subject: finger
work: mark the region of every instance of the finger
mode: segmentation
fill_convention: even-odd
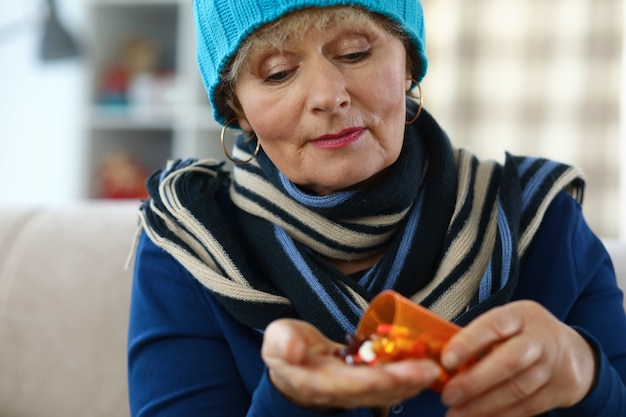
[[[545,388],[549,382],[550,378],[550,373],[544,366],[532,366],[516,376],[501,383],[491,390],[470,401],[463,404],[459,407],[455,408],[460,414],[467,417],[478,416],[487,416],[494,415],[501,416],[500,411],[508,409],[523,404],[531,398],[535,397],[539,391]]]
[[[433,360],[405,360],[400,362],[384,364],[372,367],[364,366],[351,367],[349,366],[341,368],[344,372],[335,375],[335,380],[354,381],[348,384],[350,391],[347,395],[353,398],[359,398],[360,405],[373,406],[387,406],[413,397],[433,384],[439,376],[440,368]],[[355,370],[361,370],[366,371],[368,375],[350,374]]]
[[[304,402],[315,405],[338,406],[345,408],[363,406],[386,406],[414,396],[432,384],[438,372],[438,367],[433,361],[425,360],[403,361],[399,363],[376,366],[355,366],[337,365],[338,358],[328,358],[318,357],[307,363],[307,367],[284,364],[270,371],[273,380],[287,396],[296,400],[295,402]]]
[[[289,319],[279,319],[269,324],[264,333],[264,342],[262,348],[262,355],[264,359],[269,360],[272,358],[283,360],[291,364],[299,364],[304,362],[312,353],[326,353],[330,352],[336,348],[337,344],[324,337],[318,329],[308,323],[299,320]]]
[[[446,369],[454,370],[474,357],[486,352],[490,347],[519,333],[523,330],[525,313],[520,310],[529,308],[521,303],[512,303],[505,306],[497,307],[485,313],[477,318],[451,338],[444,348],[442,355],[442,364]]]
[[[276,385],[282,388],[281,391],[296,402],[316,406],[333,406],[340,405],[344,407],[369,406],[382,404],[391,398],[391,393],[385,390],[387,376],[383,374],[381,370],[368,367],[352,367],[345,366],[335,368],[331,371],[321,366],[313,372],[310,367],[288,367],[276,370],[273,380]]]
[[[440,377],[441,369],[435,361],[428,359],[422,359],[420,360],[407,360],[385,364],[383,366],[384,371],[390,374],[400,382],[411,382],[429,386],[435,382]]]
[[[450,408],[445,417],[530,417],[539,415],[553,408],[550,404],[553,396],[554,395],[547,390],[540,389],[532,395],[520,401],[516,402],[504,407],[493,407],[487,411],[470,410],[469,408]]]
[[[529,338],[519,337],[510,340],[499,346],[470,369],[456,375],[448,382],[442,394],[442,399],[448,406],[461,404],[471,400],[507,381],[513,380],[538,363],[542,357],[543,352],[540,344]]]
[[[269,324],[264,333],[264,342],[262,346],[262,357],[266,360],[279,359],[293,364],[302,362],[306,356],[306,345],[298,333],[296,323],[290,320],[278,320]]]

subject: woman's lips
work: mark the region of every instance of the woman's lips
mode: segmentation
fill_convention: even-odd
[[[346,129],[336,134],[330,134],[321,136],[312,140],[311,143],[315,146],[322,149],[336,149],[344,147],[360,139],[364,131],[364,128],[360,127]]]

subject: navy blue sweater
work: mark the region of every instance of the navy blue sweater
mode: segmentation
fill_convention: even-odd
[[[262,334],[238,323],[216,302],[215,298],[174,259],[151,242],[144,233],[140,239],[136,258],[129,330],[128,367],[131,412],[133,416],[237,417],[241,416],[298,417],[323,415],[298,408],[286,400],[271,384],[260,356]],[[600,241],[585,223],[579,204],[565,194],[560,194],[551,204],[539,230],[522,261],[519,282],[512,298],[538,301],[560,319],[580,332],[598,352],[599,362],[598,379],[596,385],[584,400],[572,408],[551,411],[548,416],[605,417],[626,417],[626,317],[611,261]],[[390,415],[440,417],[446,413],[438,395],[431,391],[426,391],[415,398],[393,407]],[[358,409],[336,414],[343,417],[372,416],[369,409]]]

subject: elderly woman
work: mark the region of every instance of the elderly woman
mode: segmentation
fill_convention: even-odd
[[[148,183],[151,198],[141,207],[142,232],[137,251],[129,334],[129,381],[131,408],[133,416],[311,416],[331,413],[343,416],[401,415],[410,416],[626,416],[626,319],[610,258],[581,215],[582,180],[577,169],[548,160],[508,155],[503,163],[479,160],[465,150],[455,148],[423,106],[419,85],[427,70],[422,9],[416,0],[195,0],[199,67],[218,122],[244,131],[227,157],[236,162],[231,173],[213,160],[178,160],[154,174]],[[440,364],[453,372],[473,357],[481,358],[472,368],[456,374],[439,394],[430,389],[442,369],[430,359],[410,359],[373,366],[349,366],[333,353],[355,328],[372,298],[390,288],[463,327],[445,346]]]

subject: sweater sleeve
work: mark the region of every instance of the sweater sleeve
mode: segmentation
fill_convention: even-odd
[[[603,350],[601,345],[588,333],[583,329],[575,328],[588,342],[598,354],[597,362],[598,366],[597,372],[598,376],[596,384],[583,401],[572,407],[554,412],[555,417],[582,417],[586,416],[603,417],[608,416],[621,417],[626,417],[626,388],[618,371],[613,366]]]
[[[597,353],[598,368],[596,385],[583,401],[566,411],[556,414],[560,416],[626,417],[626,318],[623,305],[623,295],[617,285],[615,273],[610,257],[601,243],[588,226],[580,212],[580,205],[574,204],[578,220],[571,236],[571,252],[580,289],[580,295],[565,320],[587,340]]]
[[[519,294],[520,298],[533,298],[549,308],[557,317],[576,330],[588,341],[596,353],[598,366],[596,383],[588,395],[578,404],[567,409],[553,410],[550,415],[556,417],[626,417],[626,316],[623,305],[623,295],[617,284],[612,262],[602,243],[585,222],[580,205],[563,192],[553,201],[544,218],[541,229],[527,254],[532,260],[524,274],[533,283]]]
[[[237,371],[235,360],[224,338],[220,334],[214,315],[202,298],[202,294],[188,274],[176,261],[151,242],[144,234],[140,239],[135,264],[135,271],[132,292],[128,342],[128,378],[131,415],[137,417],[162,416],[220,416],[224,417],[245,416],[250,403],[250,397]]]
[[[128,343],[128,378],[131,415],[137,417],[172,416],[257,417],[311,417],[328,415],[302,409],[287,400],[270,381],[260,355],[262,334],[238,323],[224,309],[215,298],[170,256],[148,239],[145,234],[140,237],[135,265]],[[332,414],[334,417],[371,416],[369,410],[361,409]]]

